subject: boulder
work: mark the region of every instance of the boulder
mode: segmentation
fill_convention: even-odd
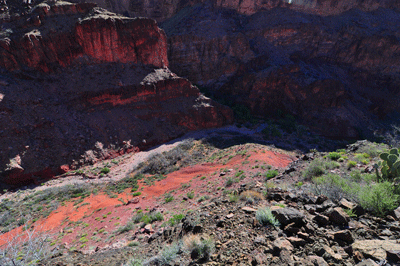
[[[390,251],[400,251],[400,244],[395,240],[356,240],[352,245],[352,247],[354,251],[358,251],[366,257],[371,258],[377,261],[386,260],[387,258],[387,252]]]
[[[280,209],[277,209],[272,211],[272,213],[280,223],[283,226],[293,223],[296,225],[300,225],[304,224],[304,220],[305,216],[304,213],[303,213],[298,210],[294,208],[284,208]]]

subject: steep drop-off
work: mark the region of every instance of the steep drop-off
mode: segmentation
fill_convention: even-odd
[[[158,144],[179,136],[190,130],[220,126],[232,122],[232,114],[229,109],[203,96],[188,80],[178,77],[168,69],[166,36],[153,20],[142,18],[132,19],[113,14],[88,4],[71,4],[63,2],[45,2],[36,7],[28,15],[3,23],[2,46],[0,57],[1,74],[0,79],[0,182],[15,184],[40,180],[68,170],[80,165]]]

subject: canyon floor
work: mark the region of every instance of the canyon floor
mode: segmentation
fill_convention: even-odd
[[[351,185],[358,178],[358,183],[372,188],[380,182],[373,175],[373,164],[379,160],[378,154],[388,149],[387,145],[363,141],[352,144],[324,139],[305,131],[269,135],[270,123],[242,125],[193,132],[175,140],[147,151],[131,154],[85,166],[34,187],[29,187],[16,191],[3,191],[1,198],[1,230],[0,243],[7,249],[9,259],[16,248],[14,259],[20,265],[27,265],[28,259],[26,247],[35,246],[37,239],[45,247],[36,262],[40,265],[295,265],[376,265],[395,265],[399,262],[400,212],[392,206],[398,204],[396,193],[391,206],[378,214],[376,206],[371,207],[345,189],[344,183]],[[203,254],[194,254],[188,251],[187,243],[211,239],[208,251]],[[280,225],[261,224],[258,212],[265,207],[269,208]],[[316,173],[316,166],[320,165],[321,173]],[[3,258],[2,264],[12,263]]]

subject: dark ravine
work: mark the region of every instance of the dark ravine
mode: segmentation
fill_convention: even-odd
[[[30,13],[16,21],[4,24],[3,47],[0,53],[1,76],[0,99],[0,168],[1,182],[16,185],[48,178],[87,163],[150,147],[177,137],[191,130],[222,126],[232,122],[233,116],[231,110],[205,97],[188,80],[178,77],[168,69],[166,36],[154,20],[143,18],[133,19],[114,14],[89,4],[47,3],[41,4]]]

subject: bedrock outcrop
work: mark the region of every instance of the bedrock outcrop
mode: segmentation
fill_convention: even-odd
[[[81,165],[150,147],[177,137],[191,130],[222,126],[232,122],[232,111],[202,95],[199,90],[186,79],[178,77],[168,69],[166,36],[154,20],[142,18],[133,19],[120,16],[87,4],[72,4],[56,2],[46,2],[33,9],[28,15],[3,24],[4,35],[2,41],[3,46],[0,57],[0,182],[16,185],[48,178]]]
[[[258,12],[268,10],[279,7],[289,8],[295,10],[299,10],[303,12],[322,15],[337,15],[355,8],[365,11],[371,11],[380,8],[400,8],[400,3],[396,0],[307,0],[86,0],[88,2],[92,2],[96,3],[100,6],[121,14],[127,14],[131,16],[140,16],[151,17],[160,22],[170,18],[183,9],[198,4],[208,4],[215,8],[225,8],[234,10],[241,14],[252,15]],[[85,0],[73,0],[77,2],[84,2]]]
[[[181,11],[172,18],[160,24],[168,36],[170,68],[180,75],[186,77],[195,83],[209,88],[216,95],[238,104],[244,104],[256,115],[269,116],[278,110],[293,114],[314,129],[329,137],[360,137],[360,133],[375,129],[381,120],[399,112],[400,60],[399,55],[400,45],[399,38],[400,12],[395,8],[381,8],[371,11],[356,9],[329,16],[323,16],[285,7],[276,8],[258,12],[252,15],[244,15],[232,9],[219,8],[209,5],[196,5]]]
[[[214,95],[235,103],[245,105],[256,115],[269,117],[278,110],[294,115],[314,129],[327,136],[356,138],[370,134],[382,125],[380,119],[398,120],[399,106],[399,50],[400,2],[395,0],[202,0],[181,1],[177,0],[140,1],[132,0],[118,1],[108,0],[101,3],[115,10],[135,16],[148,16],[158,20],[168,36],[170,69],[179,75],[211,90]]]

